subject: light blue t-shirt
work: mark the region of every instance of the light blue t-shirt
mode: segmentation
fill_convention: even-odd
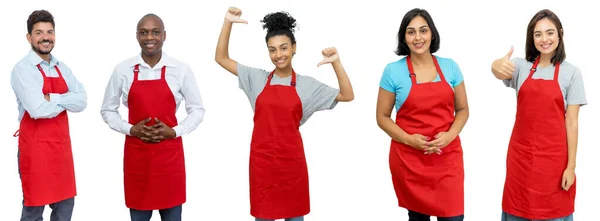
[[[407,98],[412,86],[412,82],[410,78],[406,58],[405,57],[397,61],[390,63],[385,67],[380,83],[380,87],[390,92],[395,93],[396,97],[395,106],[395,110],[398,111]],[[454,60],[437,56],[435,56],[447,82],[453,89],[461,83],[463,82],[463,76],[461,70]],[[438,75],[433,81],[434,82],[440,81],[439,72]]]

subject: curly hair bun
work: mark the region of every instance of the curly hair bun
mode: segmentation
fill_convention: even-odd
[[[289,13],[285,12],[274,12],[276,13],[271,13],[266,15],[261,22],[265,24],[262,25],[263,29],[267,29],[267,32],[271,32],[281,30],[288,30],[292,32],[294,32],[294,28],[296,27],[296,19],[293,18]]]

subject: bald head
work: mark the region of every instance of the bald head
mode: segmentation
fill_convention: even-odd
[[[163,43],[166,38],[166,33],[164,29],[164,24],[162,20],[157,15],[153,14],[147,14],[140,19],[137,26],[137,39],[143,53],[143,56],[150,57],[156,56],[160,57],[162,50]]]
[[[158,24],[159,24],[161,30],[164,30],[164,24],[161,18],[155,14],[150,13],[148,14],[147,14],[140,19],[137,25],[137,29],[139,30],[142,25],[146,22],[152,22]]]

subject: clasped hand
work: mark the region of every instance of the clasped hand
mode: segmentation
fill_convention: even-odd
[[[422,150],[426,154],[431,154],[433,153],[442,154],[442,148],[446,147],[446,146],[458,136],[453,133],[449,132],[440,132],[434,136],[433,141],[431,138],[424,136],[420,134],[416,134],[410,135],[407,143],[411,146],[416,149]]]
[[[133,136],[140,138],[142,141],[150,143],[158,143],[162,141],[167,139],[171,139],[176,137],[176,132],[157,118],[154,118],[155,124],[151,126],[146,126],[146,123],[150,122],[153,118],[148,118],[139,122],[131,128],[130,133]]]

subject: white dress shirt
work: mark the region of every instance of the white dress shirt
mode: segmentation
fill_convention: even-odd
[[[87,107],[87,95],[83,86],[72,73],[68,66],[63,62],[58,60],[55,56],[51,55],[50,63],[45,61],[32,50],[16,64],[11,73],[11,86],[16,96],[19,113],[18,118],[19,123],[27,110],[31,118],[36,119],[44,119],[53,118],[65,110],[72,112],[81,112]],[[50,101],[45,100],[42,90],[44,83],[44,78],[37,67],[38,63],[47,77],[59,77],[58,73],[54,67],[57,66],[61,73],[68,87],[68,92],[63,94],[49,93]]]
[[[140,54],[121,63],[116,66],[106,88],[104,98],[101,109],[101,114],[104,121],[108,124],[111,129],[130,136],[130,131],[133,125],[123,119],[119,113],[120,99],[125,107],[127,107],[129,90],[134,79],[133,69],[136,64],[140,64],[138,76],[138,81],[161,79],[161,68],[166,65],[166,71],[165,75],[166,81],[174,96],[177,111],[182,100],[185,100],[185,108],[187,112],[187,116],[174,127],[177,137],[187,134],[196,129],[203,120],[205,111],[196,80],[194,74],[188,64],[170,57],[163,53],[160,61],[152,68],[144,62]]]

